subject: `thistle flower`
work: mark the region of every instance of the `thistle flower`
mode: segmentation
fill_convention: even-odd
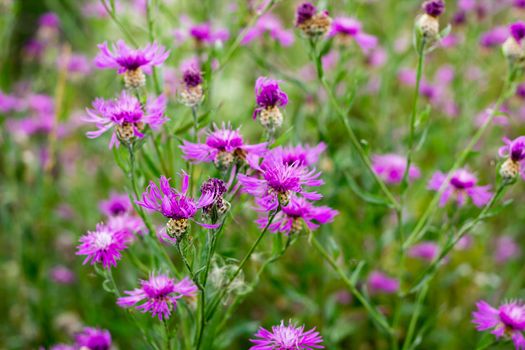
[[[522,42],[523,38],[525,38],[525,22],[519,21],[514,23],[509,26],[509,34],[510,34],[506,40],[502,45],[502,49],[504,56],[508,59],[511,64],[518,62],[522,62],[525,58],[525,49]]]
[[[107,226],[112,230],[117,231],[121,231],[129,240],[133,240],[136,235],[142,235],[146,232],[144,223],[141,218],[135,215],[129,213],[126,213],[115,216],[108,217]]]
[[[363,32],[361,23],[357,19],[346,17],[338,17],[333,20],[331,29],[329,36],[335,37],[335,38],[339,43],[347,45],[354,41],[358,44],[361,49],[366,53],[373,49],[377,46],[378,40],[375,36]]]
[[[476,176],[465,169],[457,169],[452,175],[448,183],[444,184],[446,179],[446,175],[440,171],[436,172],[428,183],[428,187],[430,190],[439,191],[442,185],[446,187],[441,196],[439,204],[442,207],[454,196],[457,202],[460,207],[464,205],[466,201],[466,197],[470,197],[474,205],[478,207],[482,207],[490,201],[492,195],[490,191],[491,186],[477,186],[477,180]]]
[[[497,339],[504,337],[512,340],[516,350],[525,349],[525,339],[522,333],[525,329],[525,308],[521,301],[512,301],[501,305],[496,309],[486,302],[481,300],[476,303],[477,310],[472,313],[472,322],[475,324],[478,331],[482,331],[491,330],[491,333],[495,335]]]
[[[275,218],[269,227],[270,232],[281,232],[287,234],[297,234],[301,232],[305,226],[310,230],[316,230],[320,224],[324,224],[333,221],[334,218],[339,212],[326,206],[316,207],[305,199],[300,197],[292,196],[288,204],[282,207],[280,212],[276,214]],[[257,220],[257,222],[262,229],[268,224],[268,217],[262,217]]]
[[[298,6],[296,13],[296,18],[295,25],[307,36],[313,38],[318,37],[324,35],[329,31],[331,24],[332,20],[329,16],[327,11],[318,11],[316,7],[309,2],[305,2]]]
[[[443,0],[428,0],[423,3],[422,8],[425,12],[416,20],[416,27],[418,31],[423,37],[432,41],[436,40],[439,35],[439,22],[438,17],[442,15],[445,10],[445,4]]]
[[[102,213],[103,214],[109,217],[133,212],[133,207],[128,195],[124,193],[120,193],[112,192],[107,200],[104,200],[99,203],[99,208]]]
[[[203,213],[210,218],[212,222],[216,222],[219,215],[223,215],[229,210],[230,204],[223,197],[227,190],[225,183],[220,179],[215,178],[211,178],[204,182],[201,186],[201,194],[208,196],[212,196],[214,199],[212,203],[202,208]]]
[[[525,180],[525,174],[522,172],[521,165],[525,159],[525,136],[521,136],[513,140],[507,138],[503,138],[505,145],[499,149],[499,156],[507,158],[501,166],[500,171],[501,176],[505,179],[508,180],[515,178],[520,172]]]
[[[83,119],[83,121],[95,124],[98,130],[87,132],[87,138],[96,138],[115,126],[109,146],[111,148],[115,145],[118,147],[121,141],[127,143],[132,141],[136,138],[144,138],[143,132],[146,126],[150,126],[154,130],[158,129],[167,119],[164,115],[167,102],[166,96],[162,95],[155,99],[148,98],[143,110],[141,103],[135,96],[123,91],[117,99],[111,100],[106,100],[99,98],[95,99],[93,103],[93,109],[86,109],[87,115]]]
[[[120,40],[112,47],[112,53],[106,42],[98,45],[100,52],[95,59],[95,64],[98,68],[109,69],[118,69],[118,74],[123,74],[125,84],[127,88],[138,88],[145,85],[145,74],[152,74],[152,67],[161,65],[167,58],[170,52],[165,50],[165,48],[157,43],[149,44],[144,49],[132,49],[128,47],[124,41]]]
[[[189,107],[193,107],[200,104],[204,98],[203,88],[202,85],[203,79],[201,73],[198,69],[193,66],[189,66],[184,70],[183,75],[183,81],[182,85],[183,87],[180,93],[180,99],[183,104]]]
[[[254,26],[248,29],[242,39],[241,45],[246,45],[259,38],[263,39],[266,32],[273,39],[280,43],[281,46],[287,47],[293,44],[294,40],[293,33],[284,29],[281,22],[279,18],[270,13],[266,13],[258,19]]]
[[[76,344],[79,349],[100,350],[110,350],[112,342],[110,332],[107,330],[95,328],[87,327],[82,330],[83,331],[75,336],[75,340]]]
[[[190,279],[186,277],[178,282],[171,278],[165,275],[152,273],[148,280],[140,280],[140,287],[133,290],[124,292],[127,296],[118,298],[117,305],[124,308],[134,307],[143,313],[150,312],[154,318],[156,315],[160,321],[170,318],[171,313],[177,306],[178,300],[184,297],[194,297],[198,289]]]
[[[372,166],[375,173],[386,182],[392,184],[402,183],[407,161],[406,157],[395,154],[385,154],[383,155],[374,155],[372,158]],[[408,174],[409,182],[418,179],[421,175],[419,168],[414,165],[411,165]]]
[[[323,340],[319,333],[314,328],[304,332],[305,325],[298,327],[290,321],[286,326],[282,320],[279,326],[272,326],[272,330],[270,331],[262,327],[254,335],[256,339],[249,339],[254,344],[249,350],[293,350],[291,349],[306,350],[321,349],[325,348],[321,344]]]
[[[371,294],[394,294],[399,290],[400,284],[398,280],[394,278],[392,278],[385,274],[376,270],[371,272],[368,278],[367,283],[368,288]]]
[[[256,102],[257,106],[253,113],[253,117],[254,121],[258,116],[260,124],[270,133],[272,133],[283,124],[283,117],[279,107],[283,107],[287,105],[288,101],[288,96],[280,89],[278,81],[265,77],[259,77],[256,82],[255,87]]]
[[[117,261],[121,259],[121,251],[127,248],[127,243],[128,237],[126,233],[122,231],[115,231],[106,225],[101,223],[96,226],[96,231],[89,231],[79,239],[81,244],[77,247],[76,255],[85,255],[86,257],[82,264],[87,264],[90,260],[92,266],[96,263],[101,263],[104,268],[109,268],[112,266],[116,266]]]
[[[245,145],[243,138],[238,129],[233,130],[231,125],[223,123],[220,128],[216,125],[213,125],[213,129],[207,131],[207,135],[205,143],[192,143],[185,140],[180,147],[184,155],[184,158],[194,163],[208,163],[213,162],[218,168],[223,170],[240,161],[245,160],[248,155],[257,155],[262,156],[267,150],[267,143],[263,143],[252,145]]]
[[[181,192],[171,187],[169,181],[165,176],[161,176],[159,181],[160,189],[152,180],[146,190],[142,195],[142,201],[136,201],[137,204],[145,208],[159,212],[169,220],[166,226],[166,232],[170,239],[170,243],[175,243],[182,238],[187,231],[190,220],[194,221],[193,219],[196,214],[198,209],[212,204],[215,198],[213,194],[208,192],[202,194],[197,201],[187,196],[187,192],[189,187],[189,176],[183,171],[180,176],[182,181]],[[211,225],[195,222],[205,228],[216,228],[216,225]],[[161,232],[161,238],[165,238],[163,234]]]
[[[282,159],[284,164],[292,165],[294,163],[300,166],[308,167],[315,165],[318,161],[320,156],[326,149],[326,143],[321,142],[315,146],[305,145],[301,145],[281,147],[281,146],[272,149],[271,152],[279,155]]]
[[[280,204],[282,208],[289,203],[291,195],[295,193],[299,194],[309,200],[318,200],[323,197],[315,192],[309,192],[305,191],[304,186],[321,186],[324,182],[319,179],[320,173],[314,170],[303,167],[296,163],[289,165],[284,163],[282,157],[270,153],[256,169],[260,172],[262,178],[240,174],[239,173],[238,178],[244,192],[248,193],[255,197],[256,204],[268,211],[277,209]]]
[[[408,256],[426,261],[431,262],[438,256],[440,249],[438,245],[434,242],[430,241],[425,241],[427,242],[422,242],[415,245],[411,247],[408,253]]]

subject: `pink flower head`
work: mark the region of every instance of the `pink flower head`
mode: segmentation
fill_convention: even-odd
[[[521,250],[520,247],[513,237],[506,235],[497,238],[494,243],[495,245],[495,249],[493,254],[495,262],[499,264],[503,264],[509,261],[509,260],[518,258],[521,254]]]
[[[22,107],[22,102],[19,98],[14,95],[8,94],[4,94],[4,93],[0,91],[0,113],[4,113],[6,114],[15,111],[20,110]]]
[[[246,33],[242,39],[241,44],[246,45],[258,38],[263,38],[266,32],[270,37],[280,43],[281,45],[286,47],[292,45],[294,41],[293,33],[284,29],[281,22],[279,18],[270,13],[267,13],[259,18],[255,25],[247,30]]]
[[[202,23],[198,24],[192,25],[189,31],[190,36],[195,39],[199,43],[204,43],[213,44],[216,42],[226,42],[229,38],[229,32],[225,29],[221,28],[216,30],[215,31],[210,23]]]
[[[296,12],[296,26],[298,26],[303,23],[313,18],[317,13],[317,9],[312,3],[308,2],[303,3],[297,7]]]
[[[374,155],[372,158],[373,171],[387,183],[396,184],[400,183],[403,179],[407,161],[405,157],[395,154],[386,154],[382,155]],[[408,179],[412,181],[419,178],[421,175],[419,168],[414,165],[411,165],[408,174]]]
[[[427,0],[427,1],[423,3],[422,7],[426,14],[433,17],[438,17],[444,13],[445,9],[445,2],[442,0]]]
[[[128,71],[135,71],[140,68],[144,73],[151,74],[153,66],[159,66],[166,60],[170,52],[165,50],[165,48],[157,43],[149,44],[143,49],[130,49],[123,40],[119,40],[112,48],[112,52],[109,48],[106,42],[98,45],[100,52],[95,59],[95,64],[98,68],[109,69],[118,69],[118,73],[122,74]]]
[[[490,330],[497,338],[506,337],[512,339],[516,350],[521,350],[525,349],[525,339],[522,333],[525,328],[525,308],[520,301],[514,301],[503,304],[497,309],[493,307],[485,301],[481,300],[476,303],[477,310],[472,313],[472,322],[475,324],[478,331],[483,331]]]
[[[519,21],[510,25],[509,32],[510,30],[510,35],[517,41],[515,42],[521,43],[521,41],[525,36],[525,22],[521,21]]]
[[[70,269],[65,266],[61,265],[57,265],[59,266],[54,266],[50,271],[50,277],[55,283],[67,285],[72,284],[75,280],[76,278],[74,272]]]
[[[484,47],[499,47],[507,39],[509,30],[505,26],[500,26],[492,29],[482,34],[480,40],[480,44]]]
[[[75,335],[76,344],[79,349],[102,350],[110,350],[112,342],[110,332],[107,330],[95,328],[86,327],[79,333]]]
[[[249,339],[254,345],[249,349],[252,350],[306,350],[321,349],[325,348],[321,344],[323,340],[319,333],[314,328],[305,332],[303,326],[298,327],[290,322],[286,326],[282,320],[279,326],[272,326],[272,330],[269,331],[261,327],[254,336],[257,339]]]
[[[156,131],[167,119],[164,114],[167,102],[166,96],[162,95],[155,99],[149,97],[143,109],[140,101],[134,96],[124,90],[117,99],[111,100],[106,100],[99,98],[95,99],[92,105],[94,109],[86,109],[87,116],[83,117],[83,121],[90,123],[94,123],[98,130],[87,132],[87,138],[96,138],[115,126],[117,128],[113,132],[109,147],[118,146],[120,144],[119,137],[128,134],[128,127],[131,131],[131,137],[144,138],[142,131],[146,124]]]
[[[112,266],[116,266],[117,261],[121,259],[121,251],[127,248],[128,235],[125,232],[112,230],[109,226],[102,224],[97,224],[95,231],[89,231],[79,239],[81,244],[77,247],[76,255],[86,255],[83,265],[91,261],[91,265],[97,263],[101,263],[104,268],[109,268]]]
[[[91,69],[91,65],[85,55],[79,54],[72,54],[69,56],[59,56],[58,61],[57,59],[57,64],[60,69],[64,69],[68,71],[71,75],[79,77],[83,77],[90,73]]]
[[[338,17],[333,20],[331,30],[328,36],[337,36],[341,38],[353,38],[363,51],[367,52],[377,46],[378,42],[377,38],[374,36],[363,32],[361,23],[354,18],[344,17]]]
[[[141,218],[135,215],[129,213],[125,213],[115,216],[111,216],[108,218],[107,225],[111,230],[117,231],[121,231],[129,240],[133,240],[136,235],[142,235],[146,232],[145,230],[145,226]]]
[[[292,193],[296,193],[301,195],[308,200],[318,200],[323,197],[318,192],[306,192],[304,186],[321,186],[324,182],[319,179],[320,173],[315,170],[311,170],[296,163],[290,165],[284,163],[282,157],[274,154],[268,154],[257,169],[260,173],[261,177],[239,174],[238,178],[244,192],[248,193],[256,198],[256,203],[262,208],[268,211],[276,209],[280,203],[286,203]]]
[[[183,141],[183,145],[180,146],[184,155],[184,158],[194,163],[208,163],[212,162],[221,167],[229,167],[234,160],[244,159],[247,155],[253,155],[262,156],[267,150],[267,143],[263,143],[252,145],[245,144],[243,138],[238,129],[233,130],[231,125],[223,123],[220,128],[214,125],[212,130],[208,131],[205,143],[192,143],[187,141]]]
[[[100,211],[105,215],[109,217],[113,216],[117,216],[123,214],[130,213],[133,211],[133,207],[128,195],[124,193],[120,193],[112,192],[109,198],[100,202],[99,205]]]
[[[439,191],[443,185],[445,188],[440,199],[440,206],[443,207],[452,197],[456,198],[457,203],[460,207],[465,204],[467,197],[470,197],[474,205],[478,207],[482,207],[490,201],[492,194],[490,191],[491,186],[477,186],[477,180],[476,176],[465,169],[457,169],[452,175],[449,181],[445,185],[446,175],[439,171],[435,173],[429,182],[428,187],[430,190]]]
[[[415,245],[411,247],[408,253],[408,256],[426,261],[431,262],[438,256],[440,249],[438,245],[434,242],[430,241],[425,241],[427,242],[422,242]]]
[[[315,165],[318,161],[320,156],[326,149],[326,143],[321,142],[315,146],[303,145],[281,147],[281,146],[275,148],[270,151],[276,154],[280,154],[284,163],[289,165],[296,164],[307,167]]]
[[[282,107],[286,106],[288,102],[288,98],[287,94],[282,91],[279,86],[279,82],[275,80],[265,77],[259,77],[256,82],[255,87],[255,91],[257,108],[254,111],[253,115],[253,119],[256,119],[257,115],[264,109],[272,108],[277,106]]]
[[[317,207],[303,198],[292,196],[289,203],[281,208],[281,212],[277,213],[273,221],[269,226],[269,230],[274,233],[279,232],[287,234],[300,232],[305,224],[309,230],[314,230],[318,228],[320,224],[324,224],[333,221],[334,217],[338,215],[338,211],[331,209],[330,207],[324,206]],[[261,228],[265,228],[268,222],[268,217],[262,217],[257,220],[257,222]]]
[[[394,294],[399,290],[400,284],[398,280],[394,278],[392,278],[385,274],[376,270],[371,272],[368,278],[367,282],[368,288],[372,294],[377,294],[381,293],[386,294]]]
[[[161,321],[170,317],[171,313],[177,306],[178,300],[184,297],[192,297],[197,293],[197,288],[193,282],[187,277],[177,282],[173,279],[165,275],[161,274],[156,275],[152,273],[148,280],[140,280],[140,287],[133,290],[124,292],[127,296],[118,298],[117,305],[124,308],[134,307],[141,312],[150,312],[154,318],[156,315]]]
[[[39,21],[38,21],[40,26],[43,27],[53,28],[55,29],[59,27],[60,25],[60,20],[58,16],[58,15],[53,12],[47,12],[40,16]]]
[[[511,140],[505,137],[502,139],[506,146],[502,146],[499,150],[499,155],[502,157],[509,157],[512,161],[517,162],[522,162],[525,158],[525,136],[521,136],[513,140]]]

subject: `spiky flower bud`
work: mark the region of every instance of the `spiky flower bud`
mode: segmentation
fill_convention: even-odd
[[[200,71],[192,67],[191,67],[185,71],[183,75],[183,88],[180,94],[181,102],[185,105],[189,107],[194,107],[198,105],[203,101],[204,97],[203,89],[202,85],[203,79]]]
[[[416,27],[420,35],[429,40],[435,40],[438,38],[440,29],[438,16],[442,15],[445,10],[445,4],[443,0],[429,0],[424,3],[422,7],[425,13],[418,17],[416,23]]]
[[[125,87],[129,89],[135,89],[139,88],[144,87],[146,82],[146,78],[144,73],[141,68],[137,68],[137,69],[125,71],[123,75],[124,79]]]
[[[305,2],[298,7],[296,13],[296,25],[306,36],[311,37],[316,37],[325,35],[329,30],[331,26],[332,20],[329,15],[327,11],[318,11],[316,7],[312,4],[308,2]]]
[[[517,63],[525,61],[525,49],[522,43],[523,38],[525,38],[525,22],[520,21],[513,24],[509,27],[510,35],[507,39],[502,46],[502,50],[505,57],[512,63]]]
[[[166,227],[166,232],[170,237],[175,239],[180,242],[180,241],[184,236],[187,232],[189,226],[189,222],[188,219],[181,218],[183,219],[171,219],[167,222]]]

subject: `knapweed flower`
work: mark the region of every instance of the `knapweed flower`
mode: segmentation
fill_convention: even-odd
[[[281,22],[279,18],[270,13],[267,13],[259,18],[254,26],[248,29],[242,39],[241,44],[246,45],[258,38],[264,39],[265,33],[268,33],[269,37],[275,40],[285,47],[292,45],[294,41],[293,33],[284,29]]]
[[[287,146],[283,147],[279,146],[270,151],[275,154],[279,154],[285,164],[291,165],[295,163],[300,166],[304,166],[306,167],[315,165],[318,161],[320,156],[326,149],[326,143],[321,142],[315,146],[303,145],[300,144],[296,146]]]
[[[382,155],[374,155],[372,158],[372,166],[375,173],[387,183],[394,184],[400,183],[403,179],[403,178],[407,162],[407,158],[396,154],[386,154]],[[416,166],[411,164],[408,174],[408,179],[412,181],[419,178],[421,175],[419,168]]]
[[[513,140],[511,140],[505,137],[503,140],[506,145],[499,149],[499,156],[507,158],[501,166],[500,171],[501,176],[505,179],[509,180],[515,178],[520,172],[525,180],[525,173],[522,172],[521,165],[525,159],[525,136],[521,136]]]
[[[204,98],[203,88],[202,86],[203,80],[201,72],[197,68],[193,66],[189,66],[184,70],[183,75],[182,84],[182,88],[180,92],[180,99],[183,104],[189,107],[193,107],[200,104]]]
[[[230,204],[222,197],[227,191],[226,183],[220,179],[214,178],[210,178],[201,185],[201,193],[205,196],[212,196],[214,199],[212,203],[202,208],[203,213],[210,218],[211,222],[217,222],[218,216],[223,215],[229,210]]]
[[[483,331],[490,330],[498,339],[504,337],[512,340],[516,349],[519,350],[525,349],[525,339],[522,333],[525,329],[525,308],[520,301],[513,301],[503,304],[496,309],[486,302],[482,300],[476,303],[477,310],[472,313],[472,322],[475,324],[478,331]]]
[[[207,163],[212,162],[220,169],[227,169],[232,165],[241,161],[245,160],[248,155],[262,156],[267,150],[267,143],[263,143],[252,145],[245,144],[243,138],[238,129],[233,130],[230,124],[223,123],[221,127],[213,126],[213,130],[209,130],[205,143],[192,143],[187,141],[183,141],[183,145],[180,146],[184,155],[184,158],[194,163]]]
[[[408,256],[426,261],[431,262],[438,256],[440,250],[439,245],[434,242],[430,241],[427,241],[416,244],[409,249]]]
[[[320,224],[324,224],[333,221],[334,217],[338,215],[338,211],[334,210],[329,207],[325,206],[316,207],[305,199],[301,197],[292,196],[289,201],[288,205],[282,207],[280,212],[276,214],[275,218],[269,227],[270,232],[281,232],[287,234],[296,234],[301,232],[305,226],[310,230],[314,230],[318,228]],[[262,217],[257,220],[257,222],[262,229],[268,224],[268,217]]]
[[[74,53],[70,55],[61,55],[57,60],[57,65],[59,69],[66,70],[72,78],[73,80],[81,78],[87,75],[91,70],[90,62],[88,60],[85,55],[80,54],[76,54]]]
[[[447,176],[443,173],[439,171],[433,175],[428,184],[428,188],[435,191],[439,191],[443,185],[445,188],[441,196],[439,204],[442,207],[452,198],[454,197],[458,205],[462,206],[465,204],[467,197],[470,197],[474,205],[478,207],[482,207],[490,201],[492,194],[490,191],[491,186],[477,186],[477,177],[466,169],[457,169],[452,175],[448,183],[444,184]]]
[[[111,100],[106,100],[98,98],[92,103],[93,109],[86,109],[87,116],[83,117],[83,121],[95,124],[98,130],[87,132],[88,138],[96,138],[115,126],[109,146],[111,149],[114,145],[118,146],[122,142],[130,142],[137,138],[144,138],[143,130],[147,125],[156,131],[167,119],[164,114],[167,102],[166,96],[162,95],[155,99],[149,97],[143,109],[140,101],[134,96],[124,90],[117,99]]]
[[[369,276],[367,281],[367,285],[369,290],[371,294],[391,294],[395,293],[399,290],[400,284],[398,280],[390,277],[382,272],[378,271],[372,271]]]
[[[439,33],[439,22],[438,17],[442,15],[445,10],[445,4],[443,0],[428,0],[423,3],[422,8],[425,12],[416,20],[416,27],[419,33],[425,38],[430,40],[434,40],[438,37]]]
[[[318,200],[323,197],[318,192],[307,192],[304,187],[321,186],[324,182],[319,178],[320,174],[315,169],[311,170],[296,163],[289,165],[284,163],[280,156],[273,154],[268,154],[257,169],[260,173],[260,178],[256,175],[252,176],[241,174],[237,175],[243,191],[255,197],[256,203],[267,211],[276,210],[280,204],[282,208],[288,204],[293,193],[299,194],[309,200]]]
[[[169,52],[162,46],[156,43],[148,44],[144,49],[130,49],[123,40],[119,40],[112,48],[113,53],[109,48],[107,43],[99,44],[100,53],[96,56],[95,61],[96,66],[100,68],[111,69],[118,69],[118,74],[123,74],[125,84],[127,88],[137,88],[145,85],[145,74],[151,74],[153,67],[161,65],[169,56]]]
[[[133,214],[128,213],[124,213],[116,216],[110,216],[107,221],[107,226],[112,230],[117,231],[121,231],[130,241],[134,239],[136,235],[142,235],[146,233],[145,226],[141,218]]]
[[[99,203],[99,208],[102,213],[103,214],[109,217],[133,212],[133,207],[128,195],[124,193],[120,193],[112,192],[107,200],[104,200]]]
[[[79,349],[100,350],[110,350],[112,342],[110,332],[107,330],[95,328],[87,327],[82,330],[83,331],[75,335],[75,340],[76,344]]]
[[[256,339],[249,339],[254,344],[249,350],[306,350],[321,349],[325,348],[321,344],[323,340],[319,333],[314,328],[305,332],[304,325],[299,327],[289,321],[288,325],[285,325],[283,320],[279,326],[272,326],[272,330],[270,331],[262,327],[254,335]]]
[[[331,30],[328,36],[333,36],[340,44],[349,44],[354,40],[364,52],[368,52],[377,46],[378,41],[375,36],[363,32],[361,23],[354,18],[344,17],[338,17],[333,20]]]
[[[525,49],[522,41],[525,36],[525,22],[519,21],[514,23],[509,26],[509,34],[510,34],[502,46],[502,50],[505,56],[512,63],[519,62],[525,59]]]
[[[59,266],[54,266],[50,271],[50,277],[55,283],[67,285],[72,284],[75,280],[76,278],[74,272],[65,266],[61,265],[57,265]]]
[[[178,300],[184,297],[192,297],[197,293],[197,288],[193,282],[187,277],[177,282],[173,279],[165,275],[152,273],[148,280],[140,280],[140,287],[133,290],[124,292],[127,296],[118,298],[117,305],[121,307],[127,308],[135,306],[136,309],[144,313],[150,312],[154,318],[156,315],[161,321],[170,317],[171,313],[177,306]]]
[[[42,42],[47,42],[55,38],[57,34],[60,27],[60,20],[56,13],[51,12],[47,12],[40,16],[38,21],[39,27],[36,35],[39,42],[44,43]]]
[[[260,124],[270,133],[272,133],[283,124],[283,117],[279,107],[283,107],[287,105],[289,96],[280,89],[278,81],[265,77],[259,77],[256,82],[255,87],[255,92],[257,108],[254,110],[253,117],[254,121],[258,116]]]
[[[487,48],[493,47],[501,45],[505,42],[508,37],[508,28],[503,26],[498,26],[482,34],[480,40],[480,45]]]
[[[169,220],[166,226],[166,234],[171,238],[170,242],[175,243],[186,233],[189,225],[189,221],[193,219],[196,214],[198,209],[212,204],[215,198],[213,194],[208,192],[202,194],[197,201],[187,196],[187,192],[189,187],[189,176],[183,171],[180,176],[182,181],[181,192],[171,187],[169,181],[165,176],[161,176],[159,181],[160,187],[151,181],[146,190],[142,195],[142,200],[135,203],[145,208],[159,212]],[[217,226],[200,223],[197,224],[207,228],[214,228]]]
[[[115,231],[106,225],[102,224],[97,224],[95,231],[89,231],[79,239],[80,244],[77,248],[76,255],[86,255],[83,265],[91,261],[91,266],[98,262],[105,268],[109,268],[112,266],[116,266],[117,261],[121,259],[121,251],[127,248],[128,235],[122,231]]]
[[[207,23],[196,24],[192,25],[189,30],[189,35],[196,41],[197,45],[210,44],[214,44],[218,42],[226,42],[229,38],[229,33],[225,28],[214,29],[210,23],[206,22]]]
[[[506,235],[495,238],[494,245],[495,249],[493,255],[495,262],[499,264],[506,264],[509,260],[518,258],[521,254],[521,249],[518,243],[514,239],[513,237]]]
[[[309,2],[305,2],[298,6],[296,13],[296,17],[295,24],[306,36],[311,37],[316,37],[324,35],[329,31],[331,24],[332,20],[329,16],[327,11],[318,11],[316,7]]]

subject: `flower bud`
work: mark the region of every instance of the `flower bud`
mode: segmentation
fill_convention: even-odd
[[[198,105],[203,101],[204,97],[203,89],[202,84],[203,80],[200,72],[192,67],[191,67],[185,71],[183,75],[183,88],[180,94],[181,102],[188,107],[194,107]]]
[[[330,29],[332,20],[329,16],[327,11],[318,11],[316,7],[309,2],[305,2],[298,7],[296,13],[296,26],[303,31],[304,34],[309,37],[316,37],[325,35]]]
[[[166,227],[166,231],[168,235],[172,238],[176,239],[179,243],[182,238],[183,238],[187,231],[189,226],[189,222],[188,219],[171,219],[167,222]]]
[[[139,88],[144,87],[146,82],[146,78],[144,73],[141,68],[137,68],[137,69],[125,71],[124,75],[124,79],[125,87],[129,89],[135,89]]]
[[[272,107],[266,108],[261,110],[259,116],[259,121],[262,126],[272,135],[276,130],[282,126],[283,122],[283,116],[280,110],[276,105]]]
[[[507,158],[501,166],[499,171],[502,178],[506,181],[508,181],[514,179],[520,172],[520,164],[521,163],[513,161],[511,158]]]

